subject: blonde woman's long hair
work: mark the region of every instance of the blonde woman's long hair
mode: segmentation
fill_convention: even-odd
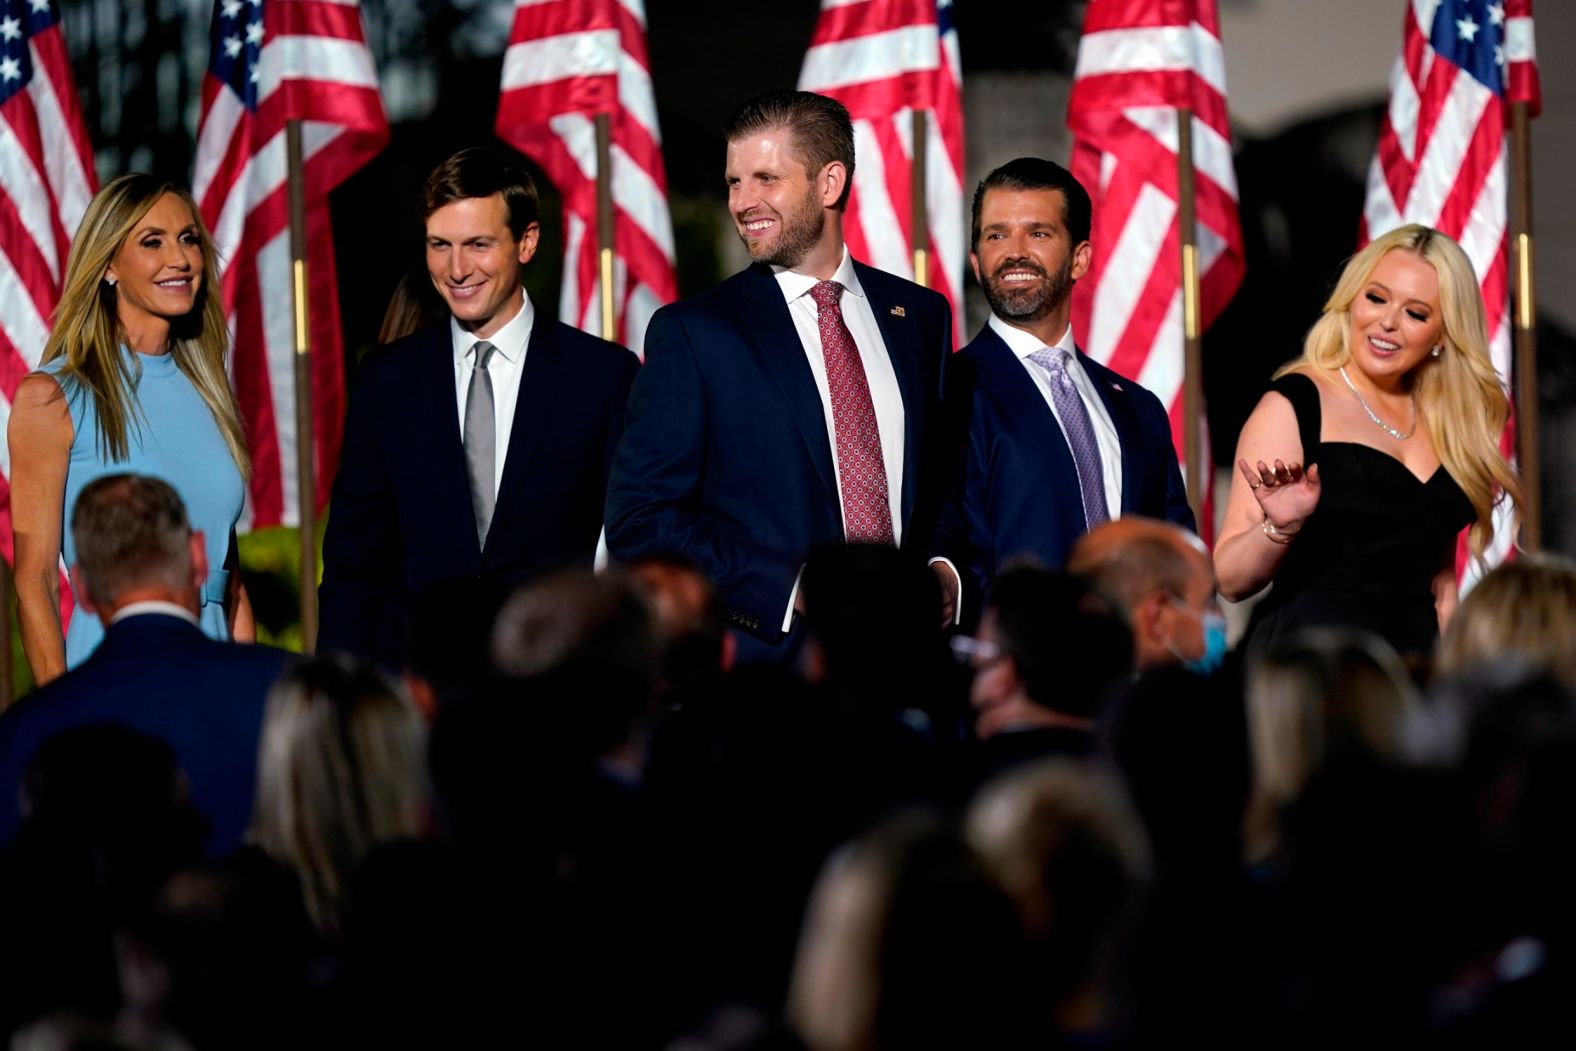
[[[1439,459],[1470,501],[1476,514],[1467,539],[1474,558],[1480,560],[1493,532],[1492,515],[1499,500],[1509,497],[1513,513],[1523,500],[1518,478],[1498,447],[1509,412],[1509,400],[1489,357],[1485,313],[1477,278],[1465,253],[1453,239],[1429,227],[1411,223],[1376,238],[1350,259],[1324,306],[1324,312],[1307,333],[1302,354],[1276,372],[1276,378],[1312,367],[1332,372],[1350,361],[1351,306],[1384,256],[1393,249],[1409,252],[1430,264],[1436,272],[1443,325],[1440,357],[1426,357],[1412,372],[1412,389],[1421,419],[1426,419]]]
[[[188,207],[197,229],[203,260],[203,277],[193,311],[172,323],[169,344],[170,356],[207,405],[243,477],[249,474],[250,466],[241,419],[227,379],[228,329],[219,292],[220,276],[215,247],[189,192],[144,173],[127,173],[103,186],[87,207],[69,253],[63,290],[41,361],[47,363],[61,357],[65,363],[59,375],[68,396],[91,396],[97,417],[97,447],[112,463],[129,459],[131,430],[146,423],[136,397],[141,362],[120,352],[124,334],[119,321],[117,289],[104,280],[107,269],[137,225],[164,194],[174,194]]]

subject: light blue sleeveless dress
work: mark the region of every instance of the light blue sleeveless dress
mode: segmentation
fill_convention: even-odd
[[[157,477],[173,485],[185,504],[192,527],[203,532],[210,571],[202,591],[201,628],[213,639],[228,640],[229,630],[224,607],[228,575],[224,569],[231,533],[241,513],[245,494],[243,478],[206,403],[170,355],[143,355],[122,347],[141,369],[135,392],[142,416],[129,424],[127,461],[107,462],[98,445],[96,410],[91,396],[73,382],[58,376],[65,362],[58,358],[39,369],[63,386],[74,430],[65,489],[62,548],[68,567],[77,560],[69,523],[79,493],[92,481],[108,474],[135,473]],[[98,646],[104,632],[97,618],[74,609],[66,635],[67,667],[76,667]]]

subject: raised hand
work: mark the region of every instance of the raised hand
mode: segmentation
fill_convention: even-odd
[[[1238,459],[1238,466],[1260,507],[1277,531],[1288,534],[1296,532],[1315,509],[1319,500],[1320,488],[1317,464],[1310,464],[1305,471],[1300,463],[1294,462],[1289,465],[1277,458],[1271,466],[1260,460],[1253,469],[1245,459]]]

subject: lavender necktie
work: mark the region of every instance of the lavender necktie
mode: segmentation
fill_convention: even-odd
[[[1045,348],[1030,355],[1030,360],[1048,372],[1054,405],[1066,435],[1078,475],[1087,527],[1091,528],[1109,518],[1101,458],[1089,414],[1077,389],[1067,371],[1070,354],[1061,348]]]

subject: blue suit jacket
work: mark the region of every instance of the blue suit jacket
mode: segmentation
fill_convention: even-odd
[[[452,340],[447,320],[372,352],[362,363],[348,406],[342,450],[324,542],[319,647],[344,650],[397,669],[403,663],[405,618],[412,602],[435,586],[457,578],[477,578],[504,589],[548,571],[573,566],[591,567],[602,527],[608,468],[622,430],[625,404],[639,362],[629,351],[538,315],[530,333],[502,480],[485,546],[478,542],[456,404]]]
[[[760,642],[742,640],[741,658],[769,658],[782,652],[782,622],[799,572],[811,547],[844,539],[837,478],[820,395],[783,295],[769,268],[757,265],[688,300],[661,309],[646,332],[646,362],[632,392],[624,437],[614,464],[608,497],[608,542],[612,556],[625,560],[650,553],[679,553],[693,558],[719,587],[730,623]],[[945,485],[933,467],[941,444],[943,366],[951,347],[950,308],[940,294],[855,262],[858,278],[873,311],[902,394],[905,424],[901,509],[903,546],[927,554]]]
[[[975,612],[990,580],[1006,561],[1020,555],[1030,555],[1052,569],[1062,567],[1075,540],[1086,530],[1076,467],[1062,431],[1039,389],[1005,342],[988,326],[950,362],[952,392],[967,417],[967,444],[962,482],[946,505],[936,548],[959,566]],[[1191,530],[1195,528],[1172,441],[1168,417],[1157,396],[1080,353],[1078,358],[1096,387],[1115,426],[1121,446],[1122,512],[1169,520]]]
[[[81,664],[0,714],[0,843],[11,841],[19,825],[18,792],[25,769],[43,741],[67,729],[101,723],[118,723],[169,744],[187,776],[193,801],[211,822],[210,856],[238,847],[251,820],[259,740],[266,694],[292,655],[273,647],[214,641],[183,619],[158,613],[134,615],[110,626],[101,645]]]

